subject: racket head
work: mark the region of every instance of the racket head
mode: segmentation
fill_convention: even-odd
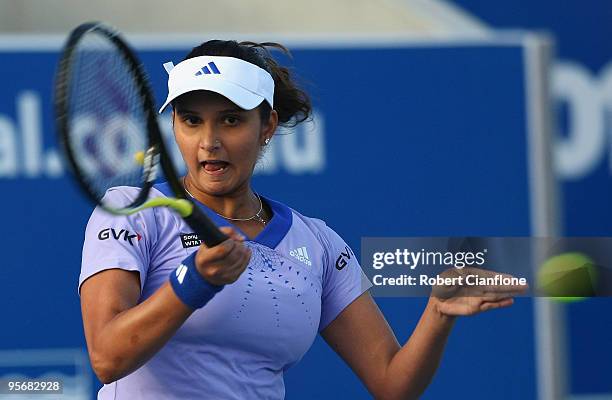
[[[164,143],[157,119],[152,92],[143,68],[138,59],[118,31],[99,22],[89,22],[79,26],[72,31],[63,49],[56,75],[54,100],[58,137],[74,176],[88,198],[108,212],[119,215],[129,215],[150,207],[170,207],[178,212],[208,246],[214,246],[227,239],[210,220],[189,201],[176,169]],[[156,179],[160,167],[176,198],[156,198],[149,200],[148,195]],[[105,196],[109,188],[128,186],[137,194],[128,197]]]
[[[144,204],[156,178],[163,151],[163,143],[154,108],[153,97],[144,70],[133,52],[115,29],[98,22],[89,22],[79,26],[71,32],[62,52],[55,80],[55,107],[58,137],[74,176],[85,193],[94,203],[112,213],[121,214]],[[128,199],[105,199],[105,194],[110,187],[127,186],[137,188],[136,195]],[[169,172],[167,179],[177,180],[176,173]],[[175,193],[182,198],[181,191],[174,185]]]

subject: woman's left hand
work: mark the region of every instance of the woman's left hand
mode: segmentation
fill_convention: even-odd
[[[503,308],[511,306],[514,302],[512,297],[497,298],[481,296],[482,297],[460,297],[449,299],[440,299],[435,297],[431,297],[437,310],[441,314],[449,316],[468,316],[477,314],[481,312],[499,308]]]
[[[451,286],[437,286],[433,288],[432,295],[430,300],[433,304],[435,308],[440,314],[448,316],[469,316],[493,309],[509,307],[514,303],[514,296],[521,295],[525,293],[528,287],[527,285],[498,285],[478,286],[455,285]],[[448,275],[445,277],[460,276],[465,276],[469,274],[476,275],[480,277],[491,277],[500,273],[476,268],[466,268],[462,270],[452,269],[441,275]],[[505,277],[511,277],[510,275],[502,274]]]

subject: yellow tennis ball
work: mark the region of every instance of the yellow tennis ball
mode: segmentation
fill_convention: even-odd
[[[144,165],[144,161],[145,155],[143,151],[139,151],[134,154],[134,156],[135,162],[140,165]]]
[[[555,300],[563,302],[572,302],[579,301],[594,295],[594,291],[596,280],[596,269],[594,261],[583,253],[575,252],[570,252],[554,256],[545,261],[540,267],[537,274],[537,285],[540,293]]]

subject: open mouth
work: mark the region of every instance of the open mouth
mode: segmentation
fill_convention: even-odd
[[[227,167],[228,167],[229,163],[225,161],[215,160],[209,160],[201,162],[201,163],[202,168],[207,172],[212,173],[220,173],[224,172]]]

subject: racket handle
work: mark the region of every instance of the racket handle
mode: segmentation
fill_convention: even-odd
[[[228,237],[224,234],[206,217],[197,212],[194,212],[183,219],[193,228],[195,232],[207,247],[213,247],[228,239]]]

